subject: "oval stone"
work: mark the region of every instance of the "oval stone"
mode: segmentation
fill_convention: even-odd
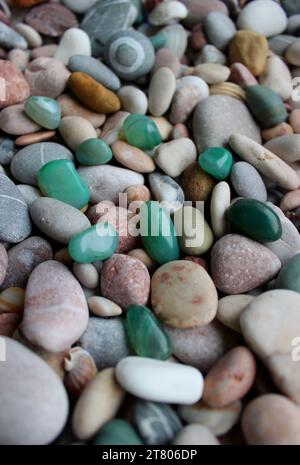
[[[76,157],[77,161],[83,165],[87,165],[89,166],[100,165],[108,163],[112,158],[112,151],[107,143],[100,139],[95,138],[89,139],[84,142],[77,147],[76,152]]]
[[[237,194],[242,197],[253,199],[263,202],[267,201],[267,190],[262,178],[257,170],[250,163],[239,161],[233,165],[230,176],[231,181],[234,188]]]
[[[90,76],[104,86],[112,90],[117,91],[121,86],[120,80],[116,74],[109,68],[99,60],[89,56],[85,55],[76,54],[71,56],[68,63],[68,68],[73,72],[82,72]]]
[[[262,127],[266,129],[271,128],[283,122],[287,119],[287,112],[285,107],[279,95],[270,88],[265,86],[259,85],[254,85],[246,88],[246,102],[248,106],[252,113],[259,122]]]
[[[94,440],[94,445],[102,446],[113,445],[140,446],[143,444],[141,440],[130,423],[122,419],[113,419],[105,424],[100,430],[96,436]]]
[[[148,117],[144,115],[133,114],[128,116],[124,121],[122,130],[125,138],[129,144],[139,148],[143,150],[149,150],[153,148],[161,143],[161,137],[157,126],[153,120]]]
[[[24,110],[27,115],[35,122],[42,127],[50,130],[58,128],[60,123],[61,115],[61,111],[60,106],[57,101],[48,97],[42,96],[32,96],[27,99],[24,105]]]
[[[238,18],[237,24],[239,29],[251,30],[261,34],[267,37],[278,35],[285,31],[287,24],[287,17],[285,12],[279,4],[270,0],[256,0],[244,6]]]
[[[68,250],[71,257],[78,263],[92,263],[101,260],[105,260],[111,257],[115,252],[118,246],[118,237],[115,228],[109,223],[100,222],[97,224],[72,237],[68,246]]]

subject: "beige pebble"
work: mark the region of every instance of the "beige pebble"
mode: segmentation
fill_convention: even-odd
[[[285,194],[280,203],[280,207],[284,212],[296,209],[300,206],[300,188],[296,190],[292,191]]]
[[[267,149],[289,164],[300,161],[300,153],[299,149],[300,145],[300,134],[293,134],[291,135],[286,135],[279,137],[275,138],[271,140],[265,144],[265,148]]]
[[[224,181],[217,184],[214,188],[212,194],[210,208],[212,229],[215,236],[219,238],[225,235],[228,231],[229,227],[226,215],[227,209],[229,208],[231,201],[231,194],[230,187],[228,183]]]
[[[108,299],[101,296],[92,296],[87,300],[89,308],[92,314],[102,317],[112,317],[117,316],[122,314],[122,310],[121,307],[112,301]]]
[[[199,445],[218,445],[220,444],[218,440],[210,429],[203,425],[199,424],[192,424],[186,426],[182,428],[173,441],[171,445],[181,445],[179,446],[188,445],[192,446]]]
[[[293,42],[288,48],[285,54],[285,57],[289,64],[296,66],[300,66],[300,40],[296,40],[298,41]]]
[[[244,294],[239,294],[237,295],[231,295],[223,297],[219,301],[217,313],[216,317],[221,323],[237,332],[241,333],[241,329],[239,319],[241,314],[248,304],[250,304],[255,297],[250,295]]]
[[[292,93],[293,87],[292,81],[292,77],[289,69],[282,59],[278,56],[270,52],[267,60],[266,65],[262,74],[259,80],[260,84],[265,86],[271,89],[279,95],[282,99],[284,101],[289,99]]]
[[[115,159],[123,166],[134,171],[141,173],[149,173],[155,171],[155,164],[151,157],[144,152],[140,149],[136,147],[130,145],[126,142],[122,141],[115,141],[111,146],[112,151]]]
[[[193,71],[193,75],[197,76],[204,80],[208,85],[218,84],[222,83],[228,80],[231,72],[230,68],[219,64],[211,63],[203,63],[195,67]]]
[[[119,136],[123,126],[123,124],[125,120],[130,113],[124,111],[120,111],[113,114],[114,115],[108,117],[106,122],[104,125],[101,138],[108,144],[110,145],[115,142],[119,140]]]
[[[171,0],[167,2],[158,3],[153,10],[149,13],[148,18],[149,23],[154,26],[161,26],[171,24],[176,21],[183,19],[187,17],[189,12],[187,7],[179,1]]]
[[[81,285],[89,289],[94,289],[98,286],[99,282],[99,278],[98,273],[96,269],[93,265],[94,264],[86,263],[74,263],[73,266],[73,272],[74,274],[77,278]]]
[[[26,40],[30,48],[40,47],[42,44],[42,38],[38,31],[34,29],[30,26],[28,24],[20,23],[16,23],[18,24],[14,24],[14,29],[23,36]]]
[[[291,113],[289,117],[289,122],[293,129],[294,133],[299,134],[300,134],[300,109],[294,109]]]
[[[173,128],[172,124],[164,117],[151,117],[152,120],[156,123],[157,127],[162,139],[162,141],[164,141],[168,140],[171,136],[171,135]]]
[[[67,145],[74,151],[80,144],[89,139],[98,137],[95,130],[91,123],[87,120],[81,117],[77,116],[67,116],[62,118],[59,129],[60,132]]]
[[[291,125],[285,122],[284,122],[272,128],[263,130],[262,132],[262,136],[265,142],[281,136],[290,135],[294,133],[293,129]]]
[[[194,85],[187,85],[179,88],[175,93],[172,102],[170,114],[170,120],[173,124],[184,123],[189,117],[198,103],[204,98],[200,88]]]
[[[148,101],[147,97],[143,91],[138,88],[134,86],[123,86],[118,92],[118,96],[121,102],[122,110],[127,111],[133,114],[137,114],[146,115],[148,108]]]
[[[53,58],[58,47],[58,45],[54,44],[48,44],[50,45],[45,45],[40,47],[34,48],[31,53],[33,59],[41,57],[44,57]]]
[[[27,50],[17,49],[13,49],[8,52],[7,59],[12,62],[22,71],[24,71],[24,70],[28,64],[30,57],[30,52]]]
[[[19,136],[15,141],[15,144],[19,146],[25,146],[33,144],[40,142],[48,141],[49,140],[56,136],[56,131],[39,131],[39,132],[31,134],[27,134],[23,136]]]
[[[155,161],[158,166],[168,175],[172,177],[177,177],[181,175],[185,169],[189,167],[192,163],[196,161],[197,153],[196,147],[194,143],[191,139],[186,138],[182,138],[161,145],[156,149],[155,154]]]
[[[70,116],[78,116],[83,118],[89,121],[95,128],[99,128],[104,124],[106,119],[106,115],[99,113],[95,112],[84,105],[77,100],[72,96],[67,94],[63,94],[58,97],[57,101],[61,107],[61,117]]]
[[[156,267],[156,262],[148,255],[144,249],[134,249],[130,251],[129,250],[128,255],[142,261],[147,268],[149,272],[154,270],[153,269]]]
[[[232,97],[243,102],[244,101],[246,100],[246,94],[244,90],[238,85],[234,83],[230,82],[224,82],[226,83],[216,84],[211,86],[210,89],[210,95],[223,95],[227,96]]]
[[[156,54],[155,61],[152,71],[152,73],[155,73],[159,68],[164,67],[168,67],[174,74],[176,78],[178,76],[180,72],[181,64],[179,59],[173,51],[168,48],[162,48],[158,50]]]
[[[149,112],[154,116],[161,116],[165,114],[169,108],[171,104],[172,99],[176,89],[176,80],[173,72],[169,68],[165,67],[161,67],[154,73],[151,79],[149,89]]]
[[[132,185],[134,186],[130,186],[124,190],[124,194],[128,195],[127,196],[127,207],[133,211],[137,211],[136,210],[137,203],[149,201],[151,198],[151,193],[149,189],[145,186],[143,185]]]
[[[42,128],[27,117],[23,110],[24,110],[24,104],[18,104],[16,105],[12,105],[3,109],[0,114],[0,129],[9,134],[17,136],[27,134],[33,133],[38,131]]]

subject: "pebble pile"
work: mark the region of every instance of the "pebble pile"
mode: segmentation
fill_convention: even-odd
[[[254,445],[300,445],[300,94],[297,86],[300,75],[300,1],[288,0],[9,0],[0,2],[0,444],[191,445],[245,444]]]

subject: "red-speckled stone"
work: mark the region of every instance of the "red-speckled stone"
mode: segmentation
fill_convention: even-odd
[[[78,23],[76,17],[73,12],[64,6],[60,4],[56,3],[48,3],[39,5],[31,9],[27,14],[25,18],[26,23],[33,27],[37,31],[45,35],[53,37],[58,37],[62,35],[67,29],[78,26]]]
[[[16,104],[21,103],[30,96],[30,88],[28,83],[21,72],[14,63],[10,62],[11,61],[0,60],[0,79],[5,81],[5,94],[0,96],[0,108],[2,108]]]
[[[15,313],[2,313],[4,314],[0,314],[0,336],[5,336],[12,337],[15,331],[18,327],[21,320],[21,316]]]
[[[145,265],[138,259],[126,255],[118,254],[114,254],[110,259],[105,262],[101,272],[101,292],[103,296],[111,300],[122,307],[123,309],[127,309],[131,306],[136,304],[141,305],[145,305],[148,300],[150,289],[150,278],[149,273]]]
[[[7,268],[8,260],[7,254],[6,250],[2,244],[0,244],[0,285],[1,285],[5,278]]]
[[[279,271],[281,267],[281,263],[277,256],[264,246],[257,242],[243,236],[235,234],[230,234],[223,237],[216,242],[212,250],[211,261],[211,270],[213,281],[218,289],[228,294],[240,294],[251,290],[271,280]]]
[[[203,258],[199,257],[191,256],[187,256],[183,258],[185,259],[183,260],[187,260],[195,263],[201,266],[207,271],[208,271],[208,265],[206,261]]]
[[[234,348],[216,362],[206,376],[204,389],[203,400],[206,404],[212,407],[223,407],[243,398],[250,389],[254,381],[256,370],[256,364],[255,359],[251,352],[246,347],[240,346]]]

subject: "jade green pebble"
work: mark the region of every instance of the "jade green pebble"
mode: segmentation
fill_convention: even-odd
[[[94,440],[94,445],[143,445],[142,441],[134,429],[127,421],[120,419],[115,419],[106,423],[100,430],[96,436]]]
[[[49,162],[42,166],[37,175],[38,185],[41,191],[44,195],[61,201],[71,205],[76,208],[80,209],[88,204],[90,197],[89,190],[85,183],[78,174],[72,161],[70,160],[55,160]]]
[[[262,202],[252,199],[240,199],[232,204],[227,211],[227,215],[230,225],[233,230],[253,239],[260,242],[272,242],[281,238],[282,234],[282,228],[280,220],[277,214],[272,209]]]
[[[271,128],[287,120],[287,111],[282,100],[278,94],[271,89],[267,87],[260,85],[254,85],[247,88],[246,93],[246,102],[249,108],[254,116],[259,122],[262,127],[266,129]]]
[[[148,117],[143,115],[133,114],[127,117],[123,124],[122,132],[125,138],[130,145],[137,147],[143,150],[149,150],[153,148],[161,143],[161,137],[158,129],[154,121],[153,121]]]
[[[69,254],[73,260],[79,263],[93,263],[99,260],[105,260],[111,257],[115,252],[119,244],[118,236],[115,229],[111,224],[103,222],[93,226],[82,232],[72,237],[69,243],[68,248]]]
[[[297,254],[284,265],[279,274],[276,281],[275,287],[279,289],[285,289],[294,291],[300,293],[300,254]]]
[[[165,34],[162,32],[161,32],[149,37],[149,38],[155,50],[157,50],[164,47],[165,46],[167,42],[167,38]]]
[[[140,356],[162,360],[166,360],[171,356],[172,352],[170,339],[161,326],[154,314],[146,307],[139,305],[133,305],[128,310],[126,315],[125,326],[126,333],[129,344],[136,354]]]
[[[178,260],[180,255],[180,251],[178,242],[173,223],[168,212],[155,201],[149,201],[142,204],[140,211],[140,233],[144,247],[151,258],[161,264],[167,263],[171,261]]]
[[[27,99],[24,106],[24,110],[28,117],[38,124],[44,128],[52,130],[57,128],[60,124],[61,116],[61,108],[59,103],[55,100],[51,98],[43,96],[32,96]]]
[[[108,163],[113,157],[112,151],[107,143],[102,140],[96,138],[92,138],[87,140],[82,143],[77,147],[75,155],[78,162],[83,165],[89,165],[91,166],[96,165],[100,165]]]
[[[207,149],[200,154],[198,162],[201,168],[206,172],[211,175],[216,179],[220,181],[226,179],[229,175],[231,171],[233,164],[233,159],[232,155],[229,151],[222,147],[213,147]]]

